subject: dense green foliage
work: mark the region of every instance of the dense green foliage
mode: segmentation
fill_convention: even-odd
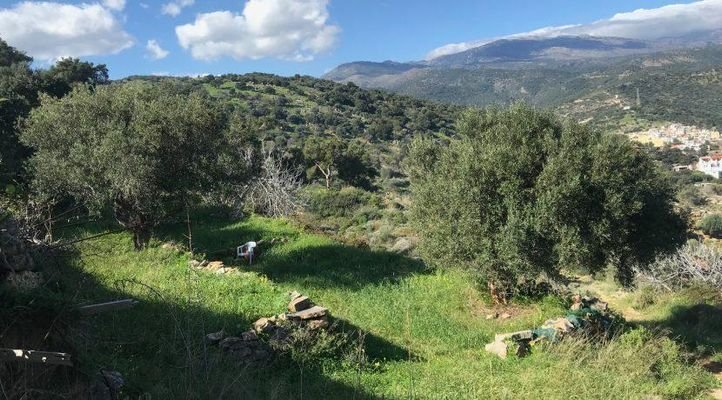
[[[56,97],[61,97],[68,93],[75,84],[86,84],[91,86],[108,83],[108,72],[105,65],[96,65],[76,59],[61,59],[48,70],[33,70],[30,66],[32,59],[0,39],[0,191],[5,191],[5,185],[24,180],[23,163],[31,153],[30,149],[21,145],[18,140],[18,126],[21,120],[26,117],[32,108],[39,106],[39,93],[47,93]]]
[[[686,223],[673,209],[673,192],[650,159],[620,136],[598,134],[577,124],[559,122],[553,115],[523,106],[515,106],[507,110],[468,111],[459,122],[459,136],[444,147],[429,139],[416,141],[408,158],[413,197],[412,221],[421,237],[420,250],[425,259],[439,266],[463,265],[478,271],[494,286],[503,288],[501,295],[521,277],[535,279],[541,272],[554,278],[561,267],[576,267],[598,272],[611,263],[617,270],[617,278],[628,284],[633,276],[633,267],[650,263],[659,252],[672,250],[685,239]]]
[[[459,107],[423,101],[375,90],[364,90],[353,84],[339,84],[306,76],[282,77],[266,74],[254,73],[242,75],[209,76],[195,79],[183,78],[132,77],[127,80],[169,81],[181,86],[204,89],[221,104],[240,115],[244,129],[261,140],[265,151],[275,151],[290,169],[301,168],[306,171],[307,180],[332,184],[336,182],[371,188],[379,171],[385,169],[395,175],[401,173],[401,148],[417,134],[446,136],[453,134],[453,123]]]
[[[17,137],[16,125],[19,119],[27,114],[32,106],[37,103],[37,79],[29,65],[32,59],[24,54],[9,46],[0,39],[0,189],[4,189],[5,184],[15,179],[19,174],[26,151],[18,142]]]
[[[81,87],[62,99],[43,97],[41,106],[32,112],[21,139],[36,151],[31,161],[35,189],[45,198],[69,196],[95,210],[112,207],[116,221],[134,233],[136,247],[141,248],[147,243],[152,228],[165,218],[193,203],[193,195],[224,182],[242,182],[245,175],[241,145],[230,146],[226,136],[241,137],[238,132],[225,132],[224,118],[217,108],[199,93],[179,93],[170,85],[138,84],[100,87],[93,90]],[[232,168],[224,168],[221,162],[231,163]]]

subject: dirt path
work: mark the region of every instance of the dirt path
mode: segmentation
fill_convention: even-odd
[[[703,368],[715,376],[718,380],[722,382],[722,363],[717,361],[713,361],[709,360],[709,361],[703,363],[702,366]],[[722,387],[717,389],[713,389],[709,394],[714,399],[722,400]]]

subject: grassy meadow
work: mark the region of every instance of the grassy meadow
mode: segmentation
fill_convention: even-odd
[[[392,253],[345,246],[319,235],[304,233],[288,221],[255,217],[235,221],[205,213],[193,219],[192,240],[197,256],[237,266],[239,271],[220,275],[189,268],[185,224],[163,227],[149,249],[135,253],[128,233],[117,233],[78,243],[73,256],[53,274],[55,286],[66,301],[81,304],[131,297],[141,301],[135,308],[85,318],[70,336],[82,376],[91,377],[100,368],[120,371],[126,379],[125,398],[180,399],[514,399],[531,397],[569,399],[704,399],[718,383],[690,356],[689,347],[658,332],[658,326],[677,321],[658,295],[648,307],[652,319],[631,327],[607,343],[597,343],[578,338],[536,349],[530,357],[502,360],[482,350],[495,334],[531,328],[552,317],[563,315],[567,302],[555,296],[517,301],[506,308],[494,308],[465,272],[454,270],[428,270],[419,260]],[[346,346],[327,345],[293,357],[280,357],[266,368],[243,368],[220,356],[217,348],[204,345],[204,334],[223,329],[230,334],[241,334],[258,318],[284,312],[288,293],[294,289],[309,296],[315,303],[328,307],[340,330],[349,334]],[[245,241],[283,239],[264,251],[252,267],[233,260],[233,246]],[[699,337],[713,358],[720,349],[718,339]],[[102,232],[102,227],[88,227],[65,234],[86,236]],[[508,312],[512,318],[486,320],[486,314]]]

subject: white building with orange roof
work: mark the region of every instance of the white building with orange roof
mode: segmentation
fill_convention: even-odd
[[[700,157],[697,164],[696,169],[702,172],[715,178],[720,178],[722,171],[722,154],[711,154],[711,155]]]

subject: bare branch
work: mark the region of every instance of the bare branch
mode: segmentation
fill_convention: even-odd
[[[657,259],[649,268],[637,271],[637,276],[639,280],[670,291],[685,287],[695,283],[703,283],[722,290],[722,252],[706,245],[695,242],[690,242],[684,246],[675,254]]]

